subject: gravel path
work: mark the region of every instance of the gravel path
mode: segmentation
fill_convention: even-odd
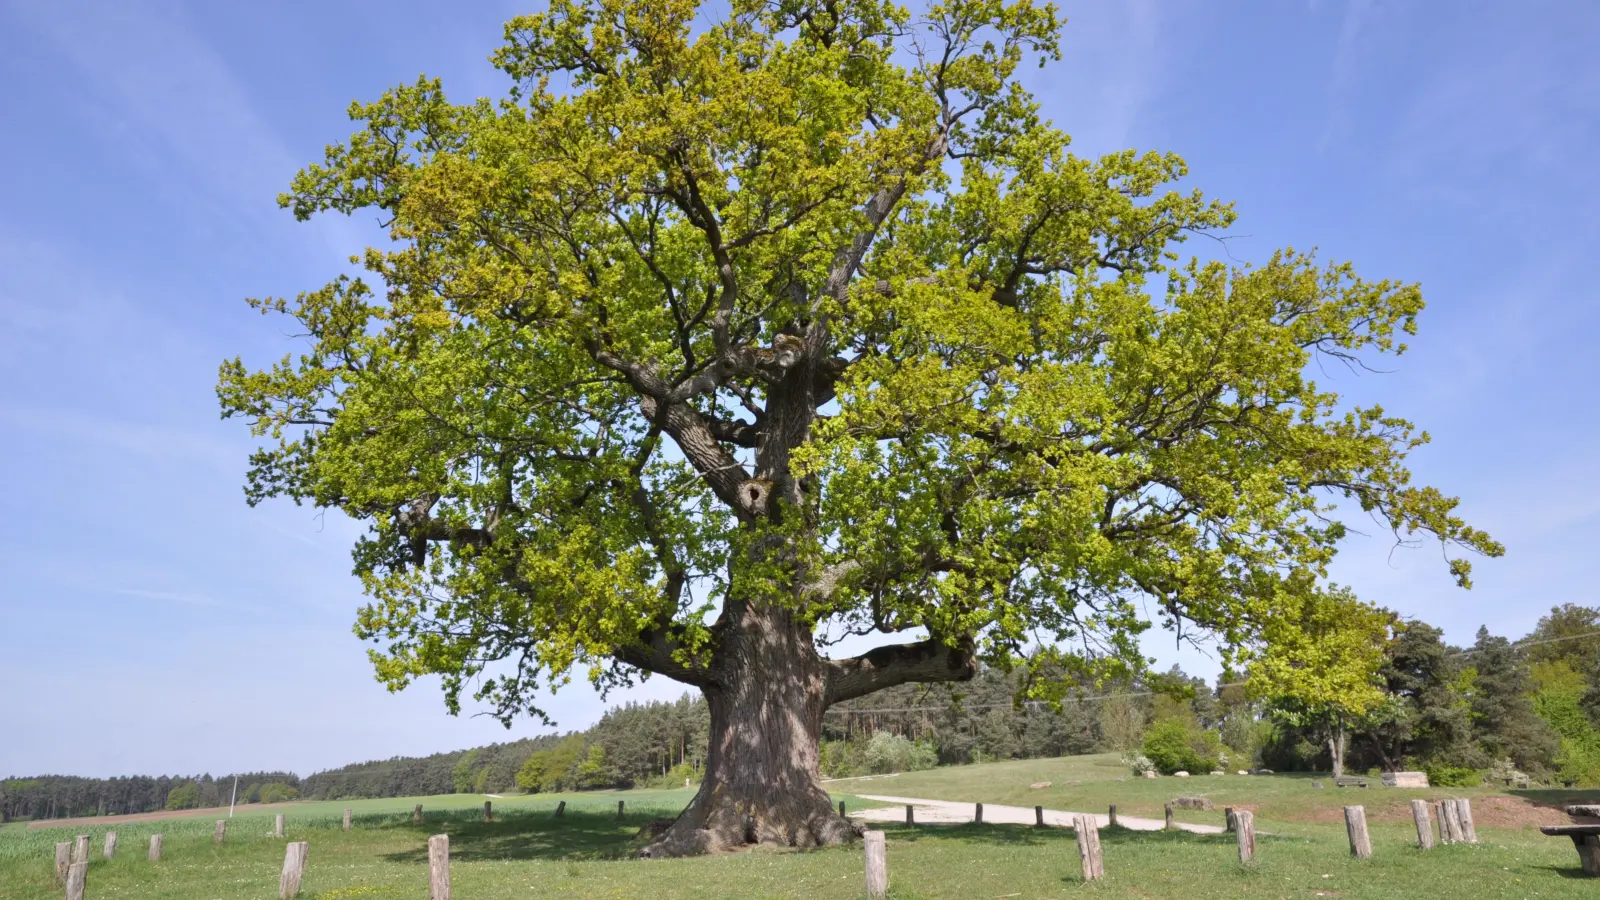
[[[863,799],[896,805],[889,807],[866,809],[849,813],[850,818],[868,821],[904,821],[904,806],[914,806],[914,819],[919,823],[968,823],[974,818],[974,804],[970,803],[863,794],[856,794]],[[1033,808],[986,804],[984,808],[984,823],[1035,825],[1035,812]],[[1166,826],[1164,820],[1118,815],[1118,824],[1123,828],[1145,831],[1160,831]],[[1085,813],[1045,809],[1043,813],[1046,825],[1070,827],[1074,816]],[[1203,834],[1224,833],[1224,826],[1183,823],[1174,823],[1178,829]],[[1110,822],[1107,814],[1094,814],[1099,826],[1106,827]]]

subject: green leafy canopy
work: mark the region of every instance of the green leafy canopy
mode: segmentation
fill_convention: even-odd
[[[1358,366],[1403,351],[1424,303],[1416,285],[1360,279],[1353,268],[1287,249],[1252,267],[1181,259],[1183,238],[1227,228],[1232,207],[1174,187],[1187,168],[1174,154],[1125,152],[1080,159],[1015,78],[1020,64],[1057,56],[1057,10],[1028,0],[949,0],[915,11],[872,0],[737,2],[716,22],[692,0],[553,0],[547,12],[513,19],[493,60],[513,85],[505,99],[454,104],[427,78],[350,109],[358,130],[298,175],[281,202],[299,217],[378,210],[392,241],[358,258],[367,274],[256,307],[295,318],[311,349],[263,370],[225,362],[218,389],[224,415],[245,417],[264,444],[251,460],[247,498],[283,497],[341,510],[370,527],[353,554],[370,603],[358,616],[381,680],[396,688],[425,673],[443,674],[451,708],[468,685],[503,718],[530,711],[533,690],[587,668],[602,685],[648,670],[697,683],[718,647],[716,608],[732,598],[786,610],[823,636],[924,628],[932,640],[1004,662],[1030,646],[1061,644],[1057,656],[1140,664],[1135,637],[1154,623],[1218,639],[1232,665],[1293,634],[1345,531],[1330,504],[1346,498],[1406,540],[1437,538],[1464,586],[1469,553],[1500,554],[1500,545],[1456,516],[1456,499],[1411,483],[1404,460],[1427,436],[1379,408],[1351,409],[1306,374],[1318,356]]]

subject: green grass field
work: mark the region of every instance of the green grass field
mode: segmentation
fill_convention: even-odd
[[[1261,837],[1256,865],[1239,866],[1231,836],[1103,831],[1106,882],[1081,883],[1074,838],[1065,830],[1003,826],[887,827],[892,896],[899,898],[1117,897],[1144,898],[1400,898],[1449,894],[1468,898],[1593,897],[1600,883],[1578,877],[1577,858],[1568,841],[1545,838],[1530,826],[1479,825],[1480,844],[1416,851],[1410,822],[1374,817],[1372,861],[1351,859],[1342,824],[1321,821],[1350,801],[1377,811],[1419,794],[1476,797],[1488,808],[1487,791],[1316,790],[1301,776],[1134,780],[1099,756],[954,768],[830,785],[853,808],[871,805],[842,791],[1097,810],[1113,801],[1130,814],[1160,815],[1161,804],[1178,793],[1211,796],[1219,805],[1256,806]],[[225,846],[212,846],[212,816],[118,825],[119,854],[112,862],[97,859],[105,827],[0,829],[0,898],[24,900],[62,896],[52,874],[53,844],[80,832],[93,836],[87,897],[225,900],[275,897],[285,841],[268,836],[272,813],[285,812],[289,840],[307,840],[311,848],[301,896],[315,900],[427,898],[426,836],[449,833],[455,896],[467,900],[543,898],[860,898],[864,893],[859,847],[800,853],[762,849],[715,858],[642,862],[628,858],[640,825],[680,810],[688,790],[507,797],[495,801],[497,822],[481,823],[481,797],[471,795],[303,804],[272,810],[245,809],[233,820]],[[166,857],[155,865],[144,859],[148,835],[163,833]],[[424,826],[412,826],[409,811],[419,801],[428,812]],[[354,809],[355,830],[339,829],[344,806]],[[1185,819],[1219,822],[1221,813],[1187,812]],[[615,813],[617,798],[627,800],[628,816],[619,823]],[[552,809],[564,798],[567,816],[554,820]],[[1027,785],[1045,779],[1053,786],[1035,791]]]

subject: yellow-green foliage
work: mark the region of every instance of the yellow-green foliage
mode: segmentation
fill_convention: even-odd
[[[1409,538],[1436,537],[1467,584],[1465,553],[1499,554],[1499,545],[1455,515],[1456,499],[1411,482],[1405,459],[1428,436],[1378,406],[1355,408],[1312,379],[1318,360],[1365,365],[1402,352],[1424,304],[1416,284],[1361,278],[1353,266],[1286,249],[1246,266],[1183,259],[1182,240],[1230,226],[1233,207],[1178,184],[1188,167],[1173,153],[1126,151],[1080,158],[1016,79],[1018,66],[1058,55],[1057,9],[1028,0],[944,0],[914,14],[887,1],[749,3],[702,8],[692,0],[552,0],[545,12],[513,19],[493,60],[513,86],[506,99],[454,103],[428,78],[351,107],[357,131],[297,176],[281,202],[301,218],[331,212],[382,218],[393,241],[359,257],[366,274],[257,307],[289,316],[310,349],[262,370],[227,361],[217,387],[225,415],[244,417],[265,445],[252,459],[249,499],[281,496],[341,510],[369,526],[354,555],[370,601],[357,621],[381,680],[393,688],[440,673],[452,710],[466,688],[508,720],[577,667],[613,679],[612,659],[694,681],[718,647],[706,615],[724,597],[796,610],[800,627],[893,631],[912,628],[1001,660],[1037,638],[1139,666],[1138,633],[1157,623],[1217,633],[1229,664],[1281,642],[1290,657],[1325,656],[1303,623],[1344,529],[1326,518],[1340,497]],[[1364,705],[1356,656],[1339,656],[1329,678],[1291,660],[1275,679],[1314,700]]]

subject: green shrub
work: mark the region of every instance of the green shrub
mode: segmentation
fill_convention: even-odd
[[[1479,786],[1482,782],[1482,776],[1478,770],[1469,767],[1430,763],[1424,766],[1424,771],[1427,775],[1431,786],[1440,787],[1468,787]]]
[[[1217,768],[1221,759],[1221,742],[1217,734],[1177,719],[1170,719],[1153,724],[1146,733],[1142,749],[1143,753],[1158,772],[1168,775],[1178,771],[1205,773]]]
[[[874,774],[912,771],[934,768],[937,764],[937,754],[930,742],[913,742],[901,735],[881,731],[873,734],[865,749],[864,759],[865,769]]]

